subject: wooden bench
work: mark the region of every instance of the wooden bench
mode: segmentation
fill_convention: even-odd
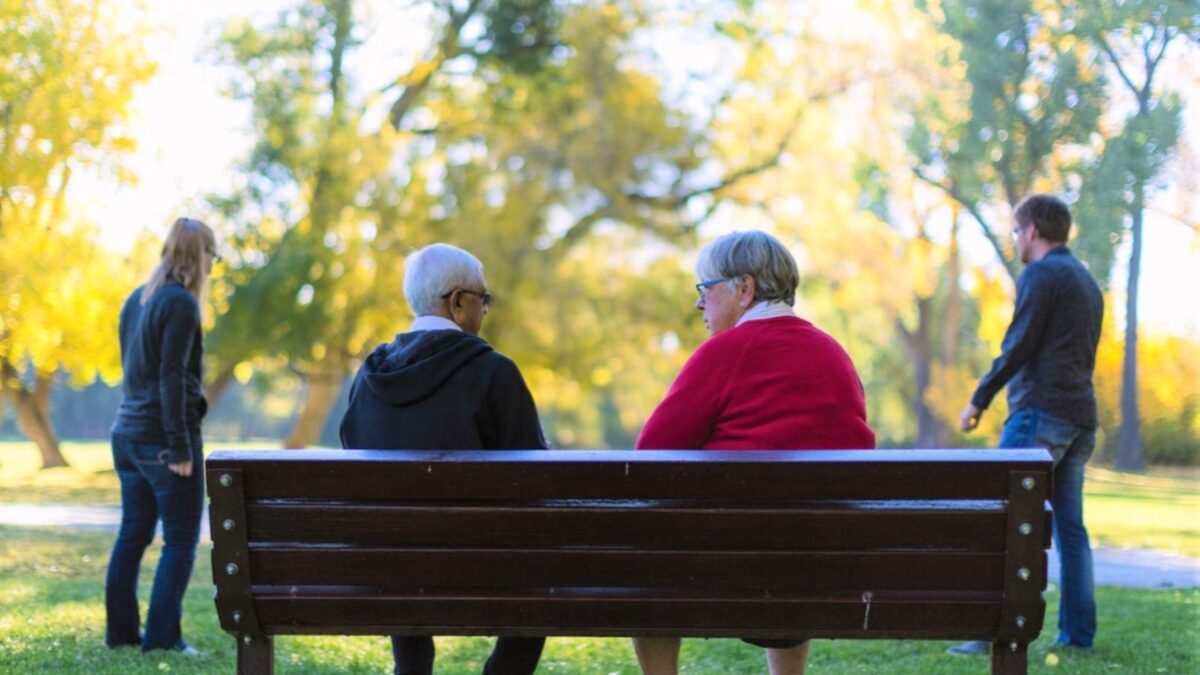
[[[543,451],[449,452],[333,451],[217,451],[207,461],[216,605],[221,626],[237,638],[239,673],[272,673],[272,636],[288,634],[603,636],[683,636],[778,638],[991,640],[993,673],[1026,673],[1027,647],[1043,626],[1051,515],[1047,500],[1052,461],[1044,450],[903,450],[786,452]]]

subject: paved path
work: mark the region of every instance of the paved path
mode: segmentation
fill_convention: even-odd
[[[0,525],[31,527],[52,527],[115,531],[118,527],[120,519],[120,507],[116,505],[69,505],[47,504],[0,504]],[[207,507],[205,505],[201,528],[201,541],[210,542]],[[161,536],[161,525],[158,532]]]
[[[1148,550],[1098,547],[1094,549],[1095,579],[1097,585],[1148,588],[1200,588],[1200,560],[1177,554]],[[35,527],[65,527],[85,529],[115,530],[119,522],[120,508],[114,505],[62,505],[0,504],[0,525]],[[1049,577],[1052,584],[1057,582],[1059,571],[1059,560],[1053,548],[1049,554]],[[202,521],[201,541],[210,541],[207,512]]]

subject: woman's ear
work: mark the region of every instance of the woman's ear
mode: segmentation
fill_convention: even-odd
[[[742,291],[739,297],[739,305],[744,309],[748,308],[754,301],[756,294],[756,282],[753,276],[747,275],[743,275],[741,281],[740,287]]]

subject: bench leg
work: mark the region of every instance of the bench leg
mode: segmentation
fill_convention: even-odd
[[[997,642],[992,644],[991,655],[991,675],[1027,675],[1028,666],[1027,651],[1027,645],[1018,643],[1013,651],[1011,643]]]
[[[237,648],[237,669],[238,675],[273,675],[273,638],[269,636],[242,636],[236,638]]]

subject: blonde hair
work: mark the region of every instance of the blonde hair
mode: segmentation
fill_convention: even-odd
[[[204,259],[205,251],[215,251],[215,237],[211,228],[201,221],[181,216],[175,221],[164,243],[159,264],[150,276],[141,293],[140,303],[145,306],[156,292],[169,280],[177,282],[197,298],[202,297],[208,274],[208,268]]]

